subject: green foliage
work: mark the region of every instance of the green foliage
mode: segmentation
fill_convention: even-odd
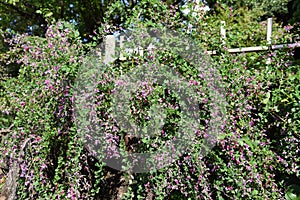
[[[298,0],[293,0],[295,1],[291,1],[292,6],[290,7],[292,7],[291,10],[293,14],[292,13],[292,18],[290,20],[291,23],[296,23],[300,21],[300,1]]]
[[[71,106],[72,100],[72,92],[70,87],[79,67],[82,62],[82,58],[84,50],[80,40],[78,31],[74,30],[74,26],[66,23],[59,22],[57,25],[49,27],[46,34],[46,38],[42,38],[27,36],[16,36],[11,40],[12,44],[11,52],[17,52],[12,61],[22,62],[18,77],[8,79],[2,84],[3,88],[1,103],[2,107],[1,114],[7,120],[3,125],[5,126],[13,124],[13,128],[10,133],[5,139],[5,145],[1,147],[1,151],[6,152],[2,155],[12,155],[11,159],[16,159],[19,157],[18,152],[11,154],[10,149],[18,148],[23,144],[26,139],[30,139],[24,159],[20,164],[21,167],[18,194],[21,199],[29,198],[32,199],[55,199],[73,195],[74,190],[82,190],[82,194],[88,192],[85,196],[90,196],[90,190],[93,188],[88,188],[75,184],[81,179],[84,181],[92,181],[81,178],[81,172],[86,166],[87,159],[88,154],[83,156],[84,149],[82,143],[76,134],[76,130],[72,120]]]
[[[257,8],[263,11],[265,15],[270,16],[286,14],[288,13],[288,6],[289,0],[276,0],[272,1],[264,0],[243,0],[245,1],[237,0],[208,0],[207,3],[212,7],[217,3],[231,7],[235,10],[236,9],[243,8],[247,8],[252,10]]]
[[[93,32],[103,21],[103,17],[105,16],[105,12],[111,3],[115,2],[117,1],[80,1],[56,0],[44,1],[38,0],[30,1],[0,1],[0,13],[2,13],[0,23],[0,27],[3,29],[11,29],[24,34],[26,32],[35,35],[43,36],[47,28],[48,23],[60,20],[69,21],[76,24],[77,28],[81,34],[82,37],[89,40],[89,35],[94,35]],[[29,25],[31,29],[28,28]]]
[[[299,200],[300,198],[300,186],[298,185],[290,185],[288,188],[287,193],[286,191],[285,198],[288,200]]]
[[[223,5],[217,8],[215,13],[203,15],[201,19],[191,15],[183,18],[178,7],[174,7],[157,0],[144,0],[135,6],[129,14],[128,7],[118,1],[111,4],[99,30],[100,34],[95,36],[94,41],[100,41],[106,34],[131,28],[164,27],[175,30],[190,37],[205,50],[216,50],[218,55],[212,56],[212,64],[217,67],[222,81],[225,94],[227,116],[222,124],[223,128],[217,143],[208,155],[200,156],[200,151],[212,118],[209,108],[212,100],[209,96],[208,83],[203,80],[203,74],[198,74],[196,67],[181,56],[168,51],[146,51],[143,56],[132,55],[124,61],[116,60],[98,79],[94,80],[97,85],[97,122],[101,122],[109,143],[132,152],[153,152],[173,138],[181,121],[181,110],[176,107],[178,102],[176,94],[168,91],[164,85],[145,84],[133,95],[129,106],[132,111],[131,119],[142,126],[147,125],[150,106],[162,101],[167,119],[162,134],[135,140],[130,147],[125,141],[126,131],[118,128],[111,122],[110,113],[113,106],[112,95],[116,86],[111,78],[134,70],[138,65],[154,61],[162,66],[168,66],[180,72],[196,90],[200,109],[199,118],[199,130],[188,151],[170,165],[159,170],[141,174],[122,173],[129,185],[123,199],[144,199],[151,194],[156,199],[283,199],[299,199],[299,183],[287,183],[286,177],[300,177],[299,164],[300,97],[299,90],[300,81],[299,64],[293,60],[293,49],[285,49],[250,53],[230,54],[225,49],[235,47],[265,45],[265,23],[261,18],[265,13],[259,9],[243,8],[232,9]],[[79,134],[79,129],[73,118],[73,95],[74,81],[78,75],[89,75],[90,71],[79,71],[86,53],[92,49],[94,44],[82,44],[79,31],[72,25],[63,21],[48,27],[45,37],[3,34],[10,50],[2,56],[2,64],[20,63],[19,74],[15,77],[5,77],[0,80],[0,125],[5,128],[14,125],[0,145],[1,159],[8,157],[15,161],[20,158],[20,172],[18,194],[18,199],[93,199],[102,197],[109,182],[109,174],[104,162],[95,159]],[[292,27],[284,27],[280,24],[274,23],[272,44],[288,43],[294,35],[289,31]],[[227,25],[227,35],[226,46],[220,42],[220,20],[225,20]],[[20,148],[26,139],[30,140],[24,156],[19,158]],[[194,29],[187,34],[188,23],[192,24]],[[49,11],[40,9],[44,17]],[[57,14],[51,10],[53,17]]]

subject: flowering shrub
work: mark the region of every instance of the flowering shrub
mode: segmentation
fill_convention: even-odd
[[[206,84],[201,78],[201,74],[195,74],[194,66],[179,56],[164,51],[158,52],[155,57],[159,63],[180,71],[199,92],[200,121],[198,134],[190,149],[171,165],[156,171],[140,174],[121,172],[128,181],[128,187],[122,199],[143,199],[152,195],[156,199],[283,199],[292,185],[299,185],[299,163],[300,97],[299,88],[300,82],[299,65],[293,61],[293,50],[289,49],[250,53],[228,54],[225,49],[231,47],[263,45],[261,38],[264,37],[265,24],[259,20],[258,14],[249,12],[248,17],[238,14],[242,10],[233,11],[229,8],[224,8],[219,14],[204,16],[198,21],[192,16],[186,16],[193,28],[189,35],[205,49],[217,50],[218,54],[212,57],[213,64],[218,67],[225,91],[227,104],[227,115],[216,145],[208,155],[202,157],[199,153],[211,116],[209,112],[210,103]],[[93,199],[104,197],[111,173],[118,174],[104,165],[106,164],[95,159],[78,134],[72,110],[74,81],[87,53],[94,46],[90,44],[83,45],[76,30],[68,23],[60,22],[48,28],[45,38],[15,35],[6,41],[11,46],[6,63],[20,64],[19,75],[1,80],[0,95],[1,124],[5,127],[13,126],[0,145],[2,161],[9,158],[11,162],[18,161],[20,165],[18,199]],[[113,123],[107,123],[105,129],[110,141],[118,147],[137,152],[154,151],[168,140],[176,130],[175,125],[180,118],[180,110],[176,109],[176,98],[161,88],[146,84],[132,99],[133,118],[141,124],[146,124],[145,115],[150,102],[160,102],[164,99],[169,118],[161,134],[155,139],[149,138],[133,141],[130,146],[125,140],[124,133],[117,129]],[[146,0],[141,2],[130,15],[124,16],[123,27],[110,23],[110,15],[123,14],[122,7],[118,2],[112,5],[106,20],[106,25],[100,28],[99,39],[112,32],[134,26],[163,26],[185,31],[189,28],[178,8],[169,7],[159,1]],[[109,122],[109,112],[111,108],[111,95],[114,90],[114,84],[107,76],[98,81],[97,96],[98,100],[97,119],[101,122]],[[142,63],[151,61],[150,52],[146,52],[143,56],[131,58],[125,61],[116,60],[108,74],[117,76]],[[273,36],[275,44],[289,42],[293,35],[289,33],[290,27],[281,28],[276,22]],[[227,26],[231,28],[225,48],[220,41],[219,32],[219,22],[226,19]],[[19,157],[20,148],[27,140],[24,157]],[[246,23],[247,27],[238,26]]]
[[[35,199],[39,198],[58,199],[68,197],[72,199],[79,198],[82,196],[90,197],[91,181],[81,174],[88,173],[87,163],[87,154],[83,154],[83,148],[77,135],[73,121],[71,104],[73,100],[71,89],[72,81],[74,81],[78,68],[81,65],[84,51],[78,32],[70,25],[65,23],[59,23],[54,26],[50,26],[44,38],[32,37],[25,35],[15,36],[8,41],[11,46],[11,52],[15,53],[10,62],[21,63],[18,77],[14,78],[9,78],[3,85],[2,95],[5,94],[1,104],[1,113],[6,116],[11,116],[12,120],[6,124],[13,124],[12,130],[3,141],[1,148],[3,159],[7,156],[13,160],[20,161],[20,174],[18,195],[20,199]],[[18,156],[19,149],[28,138],[30,140],[24,158]]]

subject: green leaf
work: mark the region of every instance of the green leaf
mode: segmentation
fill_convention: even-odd
[[[255,196],[259,193],[258,190],[253,190],[252,193],[253,196]]]
[[[292,184],[294,185],[291,185],[289,186],[287,191],[285,195],[285,198],[288,200],[300,200],[300,186],[298,185]]]
[[[269,92],[267,93],[266,94],[266,98],[261,102],[264,104],[268,104],[270,97],[270,92]]]
[[[53,15],[53,12],[49,12],[45,14],[45,17],[49,17]]]
[[[243,136],[243,139],[248,146],[250,146],[251,149],[255,149],[253,147],[253,143],[249,138],[245,136],[244,138]]]

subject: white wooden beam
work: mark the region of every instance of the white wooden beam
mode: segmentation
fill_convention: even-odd
[[[268,18],[267,21],[267,45],[271,45],[272,43],[272,37],[271,39],[272,35],[272,18]]]
[[[224,44],[225,46],[226,42],[226,27],[225,29],[226,25],[226,22],[225,21],[221,21],[220,30],[221,40],[222,44]]]
[[[296,43],[286,44],[273,45],[269,46],[262,46],[248,47],[238,48],[228,49],[227,51],[230,53],[239,53],[248,52],[265,51],[270,49],[273,50],[285,48],[291,48],[300,47],[300,42]],[[214,51],[207,51],[207,54],[211,55],[215,55],[217,53],[216,50],[212,50]]]
[[[114,35],[107,35],[105,39],[105,54],[104,63],[107,64],[112,62],[116,59],[114,58],[115,56],[115,48],[116,44],[114,43],[116,43]]]

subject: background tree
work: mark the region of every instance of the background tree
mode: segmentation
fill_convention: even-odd
[[[75,24],[80,31],[83,37],[84,36],[89,34],[93,34],[93,30],[102,22],[102,19],[109,4],[113,3],[115,1],[97,1],[77,0],[73,1],[67,0],[56,0],[44,1],[38,0],[30,1],[26,0],[22,1],[15,0],[11,1],[2,0],[0,3],[0,12],[2,13],[1,18],[0,24],[1,28],[10,29],[23,33],[27,32],[34,35],[43,35],[47,29],[48,22],[52,20],[60,20],[68,21]]]
[[[272,1],[266,0],[206,0],[208,6],[212,9],[214,9],[217,4],[223,4],[227,6],[232,7],[233,11],[239,8],[255,9],[259,9],[264,12],[262,16],[265,18],[270,17],[274,17],[278,20],[276,21],[282,22],[286,24],[290,22],[295,22],[299,19],[299,15],[298,15],[300,7],[299,6],[299,0],[276,0]]]
[[[134,7],[141,2],[137,0],[90,0],[51,0],[47,1],[39,0],[0,0],[0,25],[1,29],[7,29],[17,31],[24,34],[26,32],[33,35],[43,36],[48,27],[48,23],[53,20],[61,20],[68,21],[75,24],[81,35],[85,40],[89,41],[88,35],[95,35],[94,32],[103,22],[103,18],[107,15],[106,11],[108,10],[109,6],[115,2],[119,2],[124,8],[124,13],[130,13]],[[166,0],[167,5],[183,5],[186,1],[176,0]],[[121,19],[123,14],[114,16],[115,23],[121,23]]]

